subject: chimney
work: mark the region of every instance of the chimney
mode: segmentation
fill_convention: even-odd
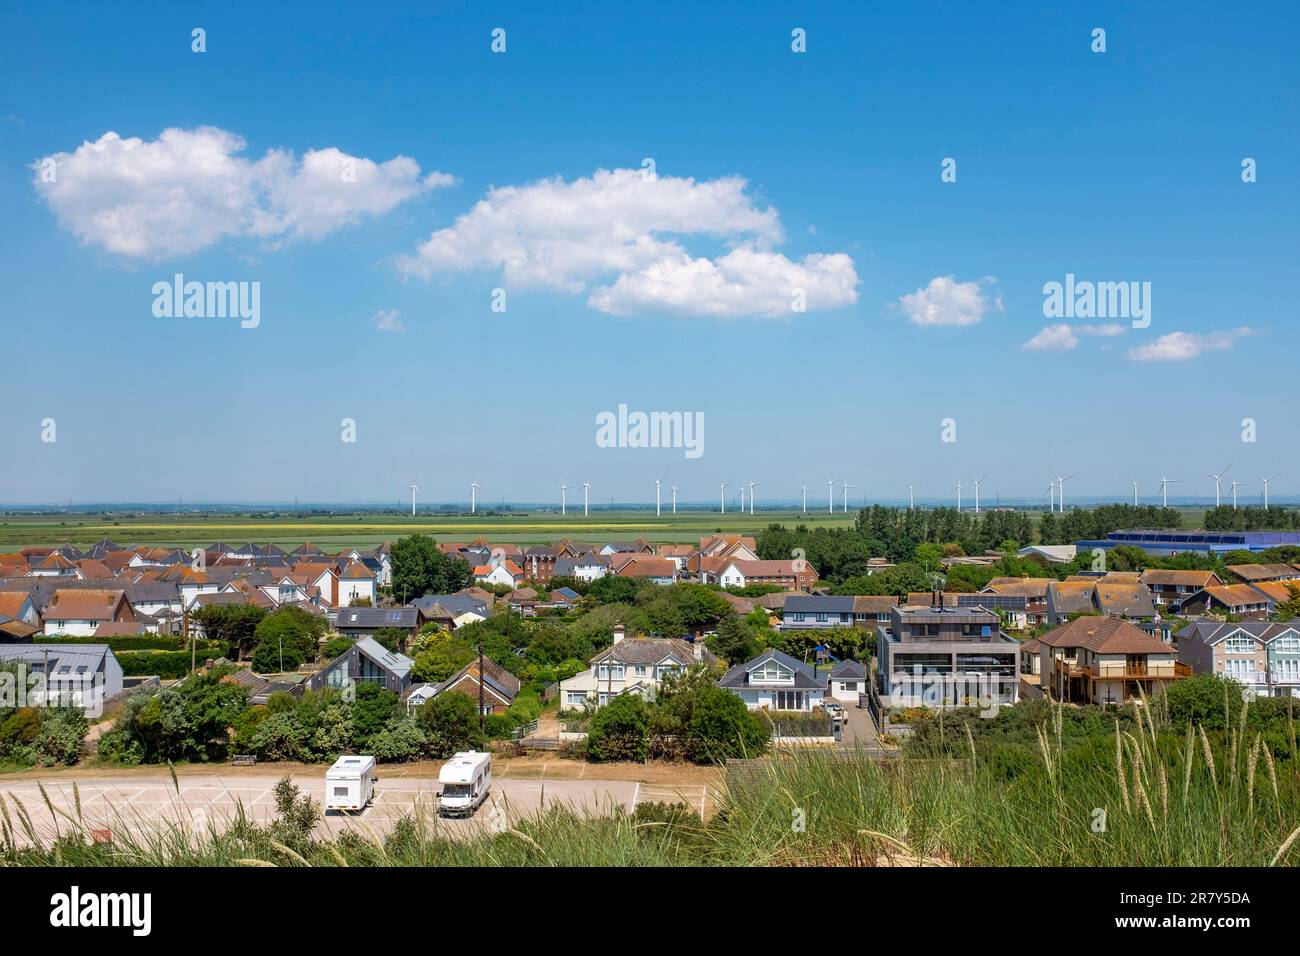
[[[694,659],[698,662],[703,661],[704,642],[702,638],[697,636],[693,643],[692,647]]]
[[[625,628],[623,624],[619,623],[613,627],[613,644],[617,644],[624,640],[625,636]]]

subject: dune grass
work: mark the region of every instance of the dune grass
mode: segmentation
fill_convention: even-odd
[[[196,866],[918,866],[1294,866],[1300,859],[1300,796],[1294,759],[1278,759],[1242,719],[1215,743],[1199,727],[1173,728],[1162,721],[1158,707],[1145,707],[1137,724],[1084,748],[1064,746],[1059,709],[1038,730],[1038,760],[1013,771],[980,758],[971,738],[968,757],[875,759],[864,753],[801,752],[785,758],[745,762],[729,767],[719,812],[706,823],[683,806],[641,805],[634,814],[612,804],[593,814],[562,806],[486,829],[476,837],[455,836],[429,814],[414,810],[385,835],[358,819],[337,836],[319,833],[319,807],[284,780],[277,789],[277,817],[270,825],[255,824],[239,809],[228,823],[141,819],[126,809],[118,814],[111,845],[92,842],[80,811],[58,814],[60,833],[39,833],[27,808],[14,801],[0,809],[0,864],[19,865]]]

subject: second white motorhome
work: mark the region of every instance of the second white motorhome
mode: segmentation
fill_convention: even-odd
[[[491,757],[488,753],[470,751],[457,753],[442,768],[439,775],[440,790],[438,794],[440,816],[471,816],[487,798],[491,784]]]

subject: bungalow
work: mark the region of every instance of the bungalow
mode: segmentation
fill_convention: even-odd
[[[1143,697],[1150,699],[1157,688],[1166,682],[1190,676],[1192,668],[1177,661],[1178,653],[1174,648],[1126,621],[1113,617],[1083,616],[1040,635],[1040,679],[1055,700],[1075,703],[1118,704]]]
[[[756,658],[733,667],[718,681],[719,686],[737,694],[750,710],[795,711],[806,712],[823,705],[826,694],[826,681],[819,677],[812,666],[777,650],[770,650]]]
[[[800,630],[867,626],[866,620],[858,618],[855,609],[856,597],[850,596],[790,594],[786,599],[780,628],[782,632]]]
[[[694,663],[716,664],[716,658],[699,642],[692,643],[678,638],[659,639],[643,638],[626,639],[625,628],[617,624],[613,631],[613,645],[589,659],[592,667],[558,684],[561,709],[586,709],[593,705],[603,706],[620,694],[631,693],[651,698],[664,677],[681,672]]]
[[[450,630],[478,621],[487,619],[490,614],[490,606],[487,601],[464,590],[456,593],[439,595],[427,594],[411,602],[411,605],[419,609],[424,620],[433,622]]]
[[[520,689],[520,680],[490,658],[483,657],[483,678],[480,682],[479,662],[476,658],[450,678],[435,687],[432,697],[447,691],[461,692],[476,701],[480,701],[480,684],[482,689],[482,715],[503,714],[513,702]]]
[[[1277,602],[1258,587],[1247,584],[1235,584],[1209,587],[1182,598],[1173,605],[1175,612],[1198,613],[1217,611],[1243,618],[1265,619],[1275,612]]]
[[[134,621],[136,617],[123,589],[60,589],[54,591],[51,601],[44,615],[43,633],[47,635],[59,635],[92,637],[100,625],[107,622],[124,621]]]
[[[751,584],[767,584],[776,585],[790,591],[809,590],[818,579],[817,572],[805,561],[801,562],[796,559],[764,560],[745,560],[731,559],[721,573],[718,580],[725,587],[745,587]]]
[[[1229,565],[1227,570],[1246,583],[1253,584],[1264,582],[1280,582],[1300,580],[1300,570],[1291,565],[1279,563],[1270,564],[1249,564]]]

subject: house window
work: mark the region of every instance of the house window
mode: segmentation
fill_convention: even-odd
[[[793,622],[803,622],[805,619],[805,612],[795,612],[793,615]]]
[[[858,692],[858,686],[859,682],[855,681],[842,681],[842,688],[844,692],[854,693]]]
[[[776,692],[775,697],[778,710],[803,710],[804,691],[783,691]]]
[[[816,612],[816,621],[819,623],[824,623],[828,621],[828,616],[826,612]]]
[[[635,665],[634,672],[637,677],[642,677],[646,676],[647,672],[647,667],[644,665]]]
[[[1248,635],[1237,634],[1229,638],[1225,642],[1225,650],[1229,653],[1253,653],[1255,650],[1255,642],[1254,638]]]
[[[585,692],[575,691],[571,691],[567,693],[567,701],[570,705],[581,706],[585,705],[587,701],[587,696]]]

